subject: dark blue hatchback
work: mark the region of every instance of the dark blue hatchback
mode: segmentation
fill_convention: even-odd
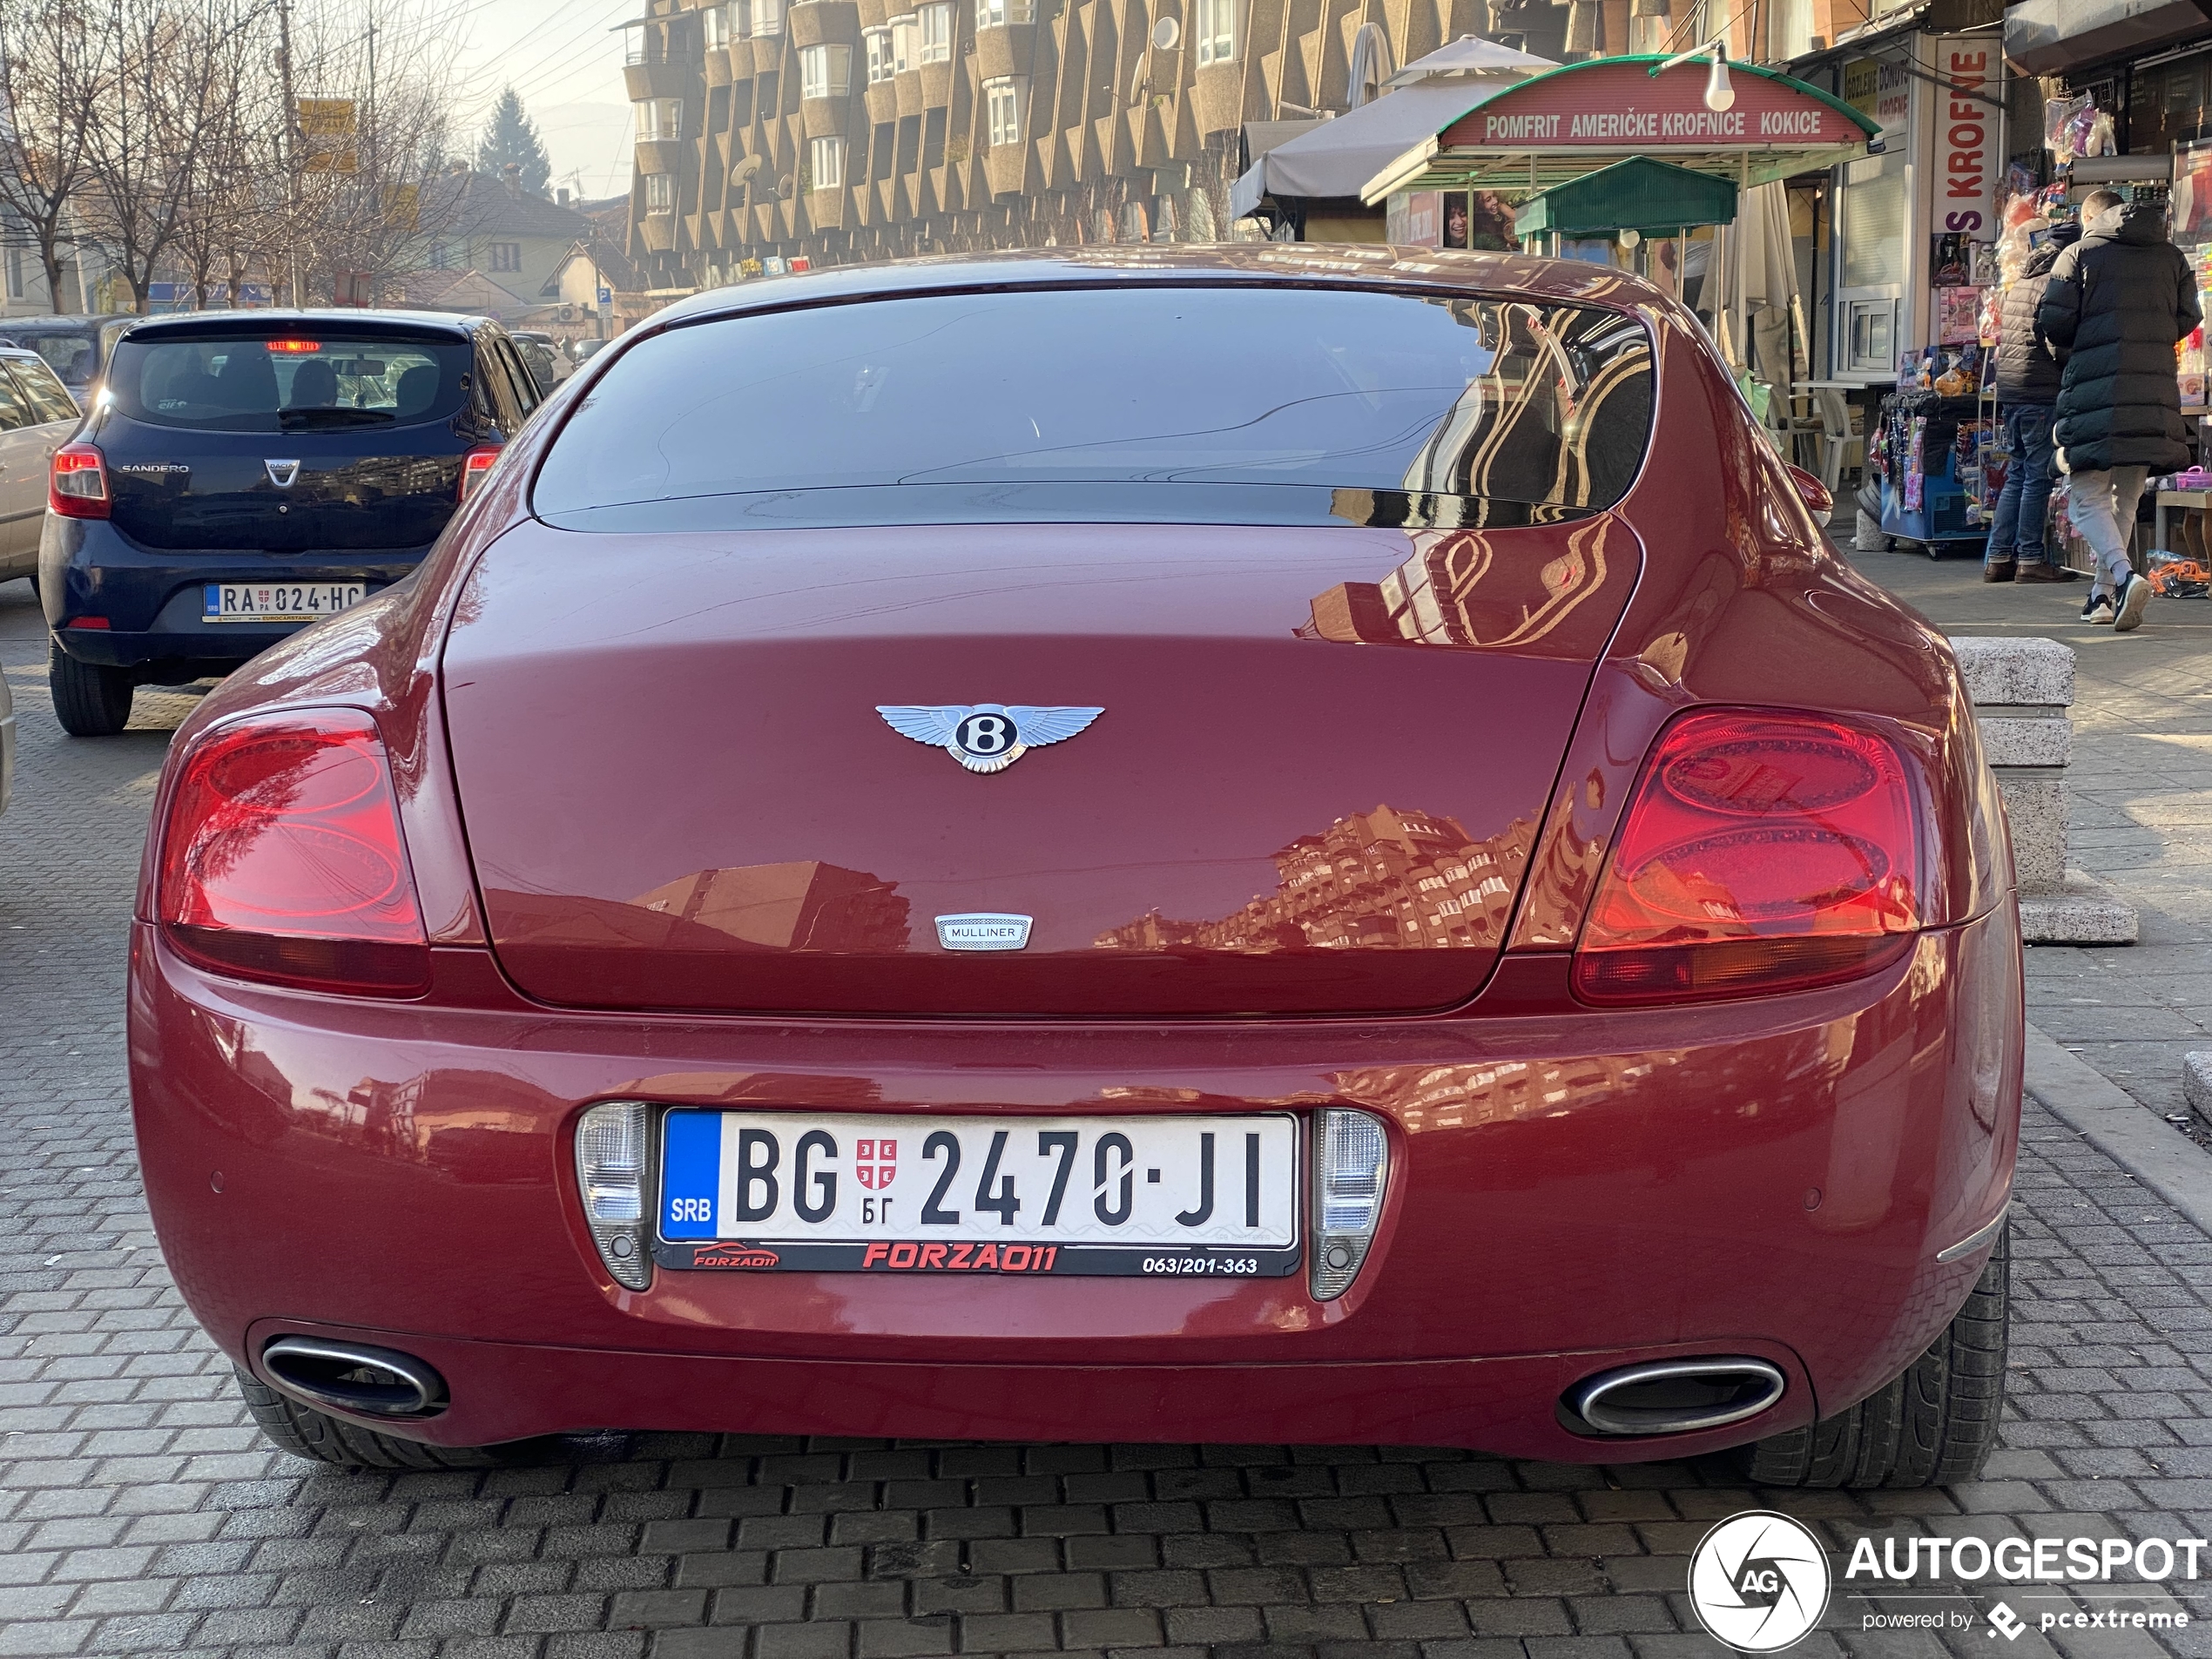
[[[490,319],[350,310],[206,314],[138,323],[118,342],[105,384],[76,440],[56,453],[39,561],[40,592],[51,633],[50,672],[57,718],[75,735],[108,735],[124,729],[137,684],[175,685],[229,671],[300,627],[338,613],[412,572],[467,492],[537,404],[536,384],[510,337]]]

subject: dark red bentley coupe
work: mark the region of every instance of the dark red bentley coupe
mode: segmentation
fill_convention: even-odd
[[[1452,1444],[1544,1459],[1621,1461],[1742,1447],[1762,1483],[1911,1486],[1968,1475],[1993,1440],[2000,1403],[2022,1035],[2019,932],[2000,806],[1945,642],[1827,550],[1819,484],[1777,462],[1689,314],[1613,270],[1490,255],[1257,246],[1093,250],[914,263],[747,284],[668,309],[592,360],[509,448],[414,579],[276,647],[219,689],[177,735],[159,792],[136,922],[130,1021],[137,1130],[156,1221],[178,1281],[280,1446],[337,1462],[428,1467],[556,1432],[646,1427],[880,1436]]]

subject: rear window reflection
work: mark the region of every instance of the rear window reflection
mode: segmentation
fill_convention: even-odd
[[[554,446],[536,486],[536,510],[590,529],[649,527],[651,503],[685,502],[692,523],[701,498],[834,489],[1004,484],[1317,486],[1473,498],[1585,511],[1613,504],[1634,480],[1648,442],[1651,399],[1649,340],[1636,320],[1573,304],[1359,291],[1161,286],[901,298],[729,318],[673,329],[631,348],[576,412]]]
[[[322,336],[122,342],[107,387],[124,415],[158,425],[206,429],[271,432],[393,426],[448,419],[461,408],[471,354],[467,343]]]

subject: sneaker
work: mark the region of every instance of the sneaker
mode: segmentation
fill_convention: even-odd
[[[2041,560],[2021,560],[2019,564],[2014,581],[2023,583],[2057,583],[2071,582],[2075,579],[2076,572]]]
[[[2011,559],[1985,562],[1982,572],[1982,580],[1986,583],[2006,583],[2015,580],[2016,563]]]
[[[2132,631],[2140,626],[2152,594],[2150,583],[2142,577],[2130,573],[2126,577],[2117,597],[2113,622],[2116,632]]]
[[[2114,621],[2115,609],[2111,596],[2093,591],[2082,607],[2080,620],[2085,624],[2107,624]]]

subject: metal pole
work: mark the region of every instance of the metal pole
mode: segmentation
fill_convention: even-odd
[[[297,110],[293,76],[290,28],[290,0],[276,0],[280,29],[279,62],[281,95],[284,103],[281,158],[287,178],[288,200],[294,212],[287,238],[290,300],[295,308],[301,305],[297,240],[300,192],[299,164],[299,137],[296,126]]]

